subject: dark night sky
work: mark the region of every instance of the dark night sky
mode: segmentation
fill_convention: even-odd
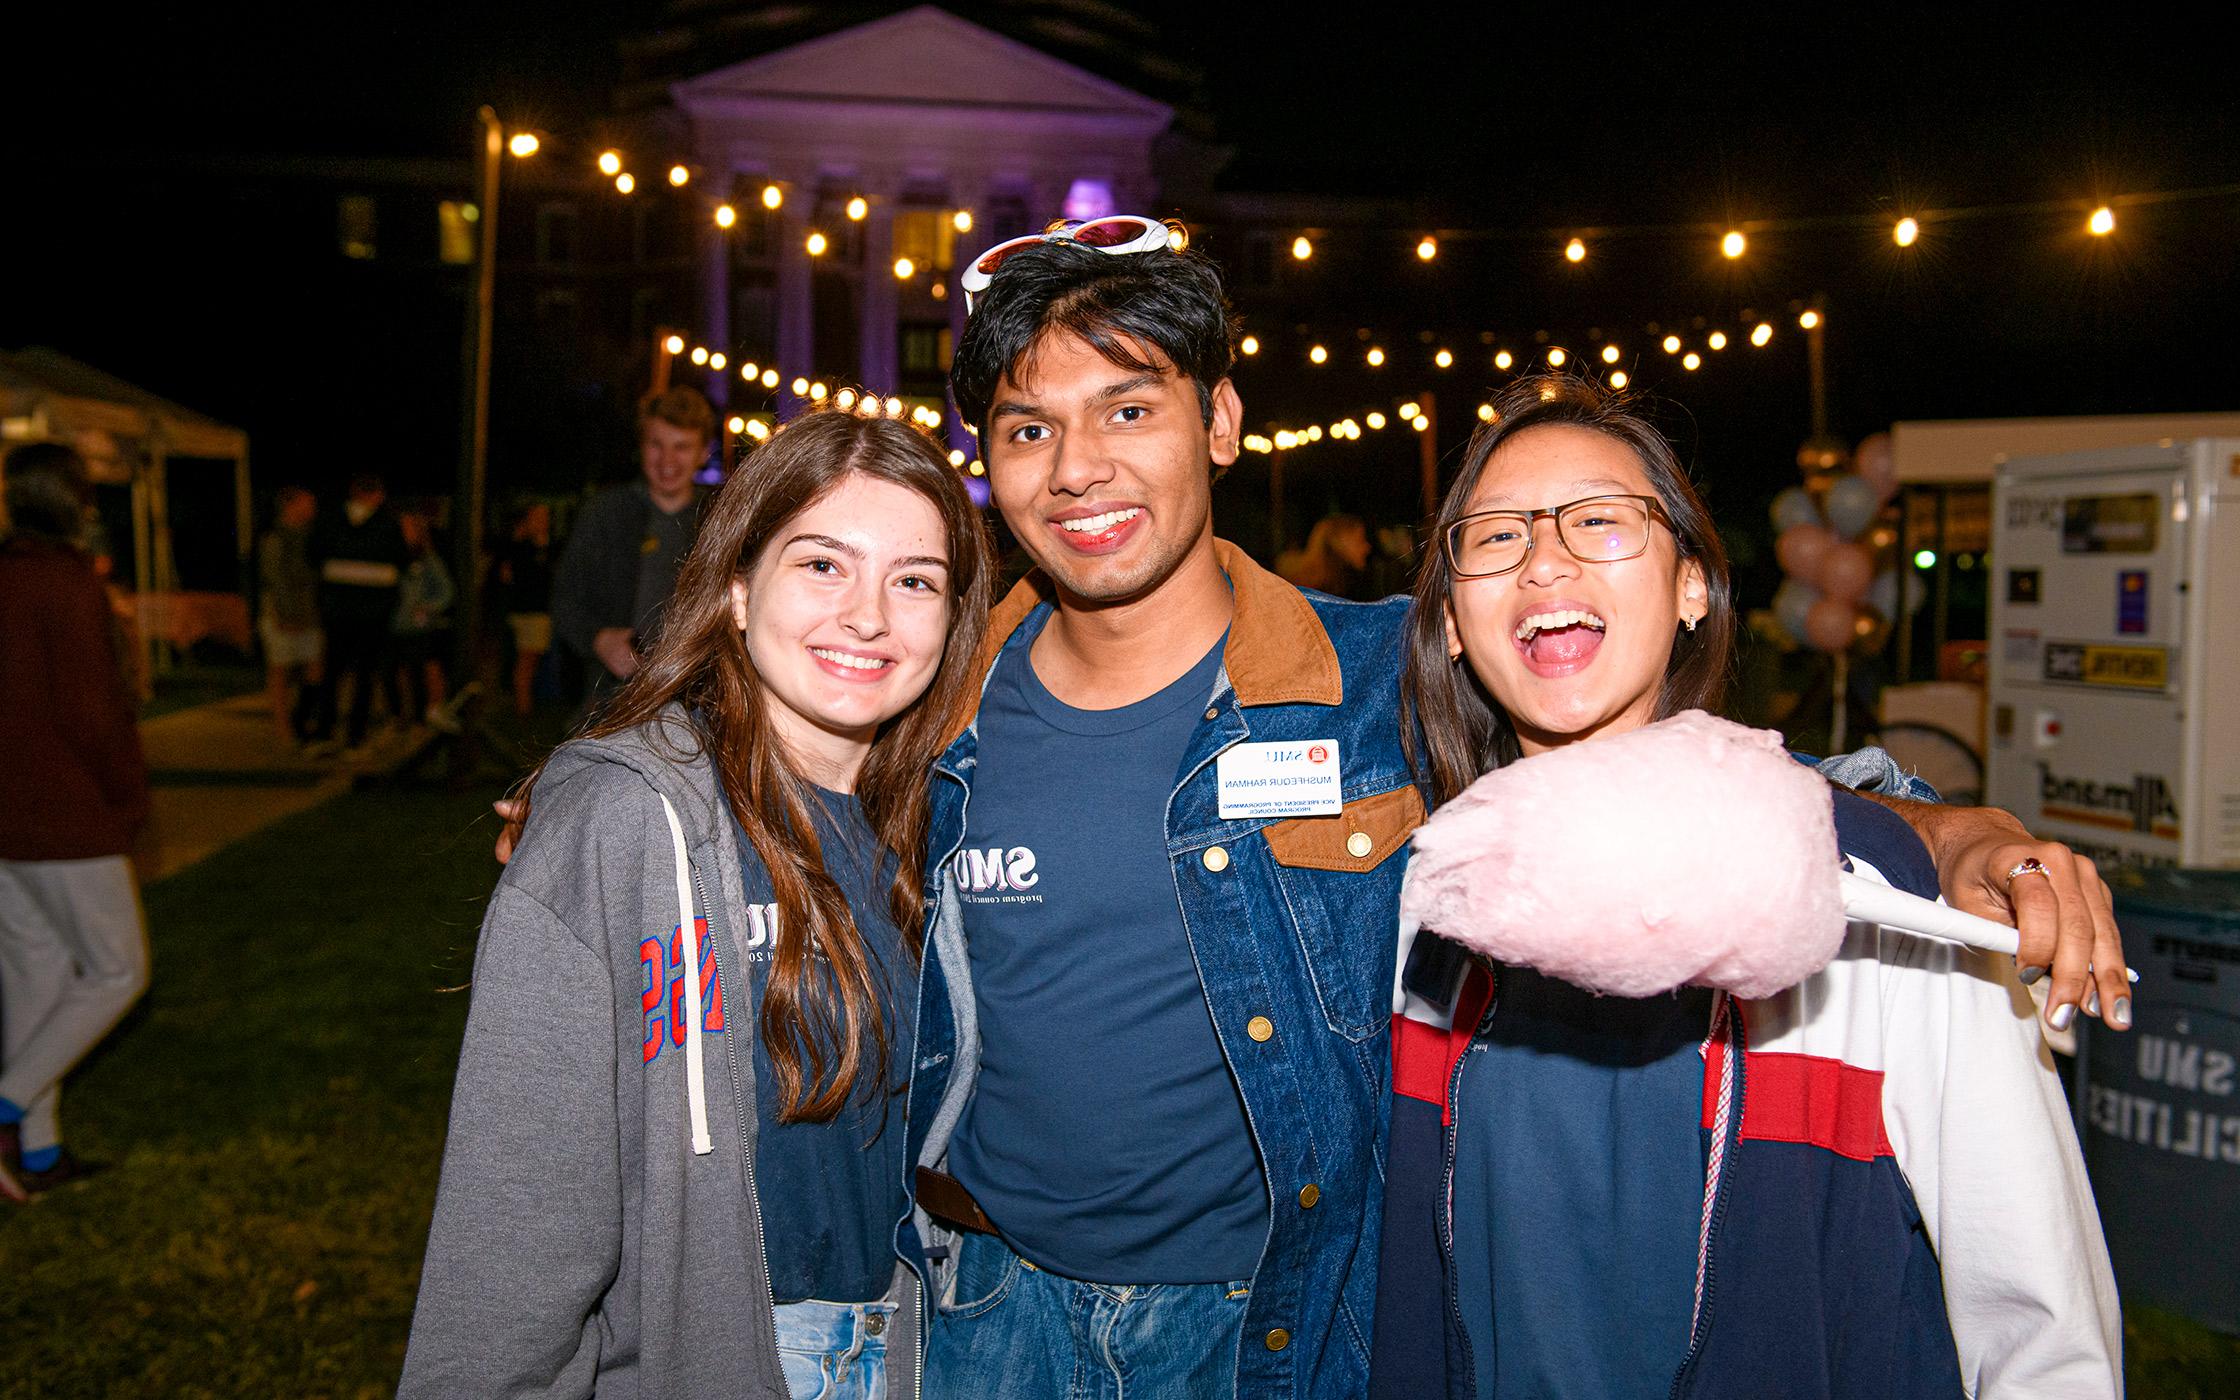
[[[1236,188],[1430,197],[1452,225],[1531,229],[1812,216],[2089,197],[2240,181],[2240,108],[2215,45],[2176,22],[2107,11],[2097,24],[1975,20],[1942,8],[1809,23],[1674,7],[1635,17],[1618,7],[1350,6],[1339,24],[1304,6],[1140,3],[1112,13],[1157,25],[1166,49],[1198,68],[1216,136],[1237,151],[1222,184]],[[252,335],[188,345],[162,319],[84,315],[119,296],[158,306],[178,268],[131,245],[164,211],[120,206],[103,171],[231,154],[447,155],[465,150],[479,101],[535,124],[577,128],[607,104],[623,32],[723,5],[565,2],[539,5],[328,7],[256,3],[132,13],[88,5],[34,22],[19,50],[32,74],[0,92],[0,114],[47,200],[20,201],[5,222],[12,281],[24,286],[25,263],[52,264],[0,309],[0,346],[53,343],[260,430],[260,402],[229,387],[258,369]],[[1703,242],[1669,237],[1602,242],[1584,269],[1566,268],[1539,239],[1453,245],[1430,277],[1408,265],[1412,230],[1393,231],[1393,279],[1332,288],[1328,325],[1396,336],[1439,319],[1439,331],[1618,328],[1695,313],[1784,312],[1792,297],[1828,298],[1835,428],[1853,438],[1902,417],[2231,409],[2240,197],[2125,212],[2118,238],[2095,245],[2067,212],[1935,230],[1900,258],[1882,226],[1758,237],[1743,264],[1723,264]],[[1723,513],[1771,494],[1806,426],[1801,353],[1681,379],[1644,342],[1641,382],[1678,402]],[[1254,408],[1280,415],[1352,410],[1379,387],[1356,370],[1314,381],[1264,362],[1242,380]],[[957,12],[1001,27],[1026,6],[958,4]],[[376,419],[346,378],[336,387],[346,415]],[[867,17],[881,6],[815,7]]]

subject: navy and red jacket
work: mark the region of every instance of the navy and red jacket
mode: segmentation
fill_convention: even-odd
[[[2011,958],[1853,922],[1834,961],[1805,983],[1760,1001],[1717,995],[1703,1041],[1702,1122],[1708,1160],[1692,1337],[1673,1377],[1673,1400],[1750,1395],[1835,1400],[1927,1400],[1931,1397],[2104,1397],[2121,1395],[2120,1318],[2108,1259],[2060,1086]],[[1394,1087],[1371,1394],[1381,1400],[1478,1399],[1451,1253],[1456,1088],[1463,1063],[1500,1013],[1500,973],[1440,939],[1404,934],[1393,1021]],[[1853,871],[1935,899],[1936,875],[1919,843],[1885,810],[1839,797],[1836,834]]]

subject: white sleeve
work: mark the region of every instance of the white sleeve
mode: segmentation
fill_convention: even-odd
[[[2122,1395],[2121,1318],[2113,1276],[2075,1130],[2029,997],[2016,981],[2012,958],[1883,929],[1879,932],[1885,1055],[1884,1120],[1938,1258],[1965,1391],[1980,1400],[2104,1400]]]

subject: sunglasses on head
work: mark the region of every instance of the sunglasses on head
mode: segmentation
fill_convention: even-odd
[[[1178,251],[1187,246],[1187,233],[1178,222],[1133,215],[1116,215],[1090,220],[1061,220],[1049,226],[1045,231],[1002,241],[983,251],[961,272],[960,281],[969,315],[974,293],[985,291],[1004,262],[1020,250],[1050,242],[1074,242],[1111,254],[1128,254],[1168,248]]]

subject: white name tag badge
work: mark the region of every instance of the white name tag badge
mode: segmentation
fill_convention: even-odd
[[[1339,745],[1334,739],[1237,744],[1217,758],[1218,812],[1221,818],[1290,817],[1340,814],[1343,809]]]

